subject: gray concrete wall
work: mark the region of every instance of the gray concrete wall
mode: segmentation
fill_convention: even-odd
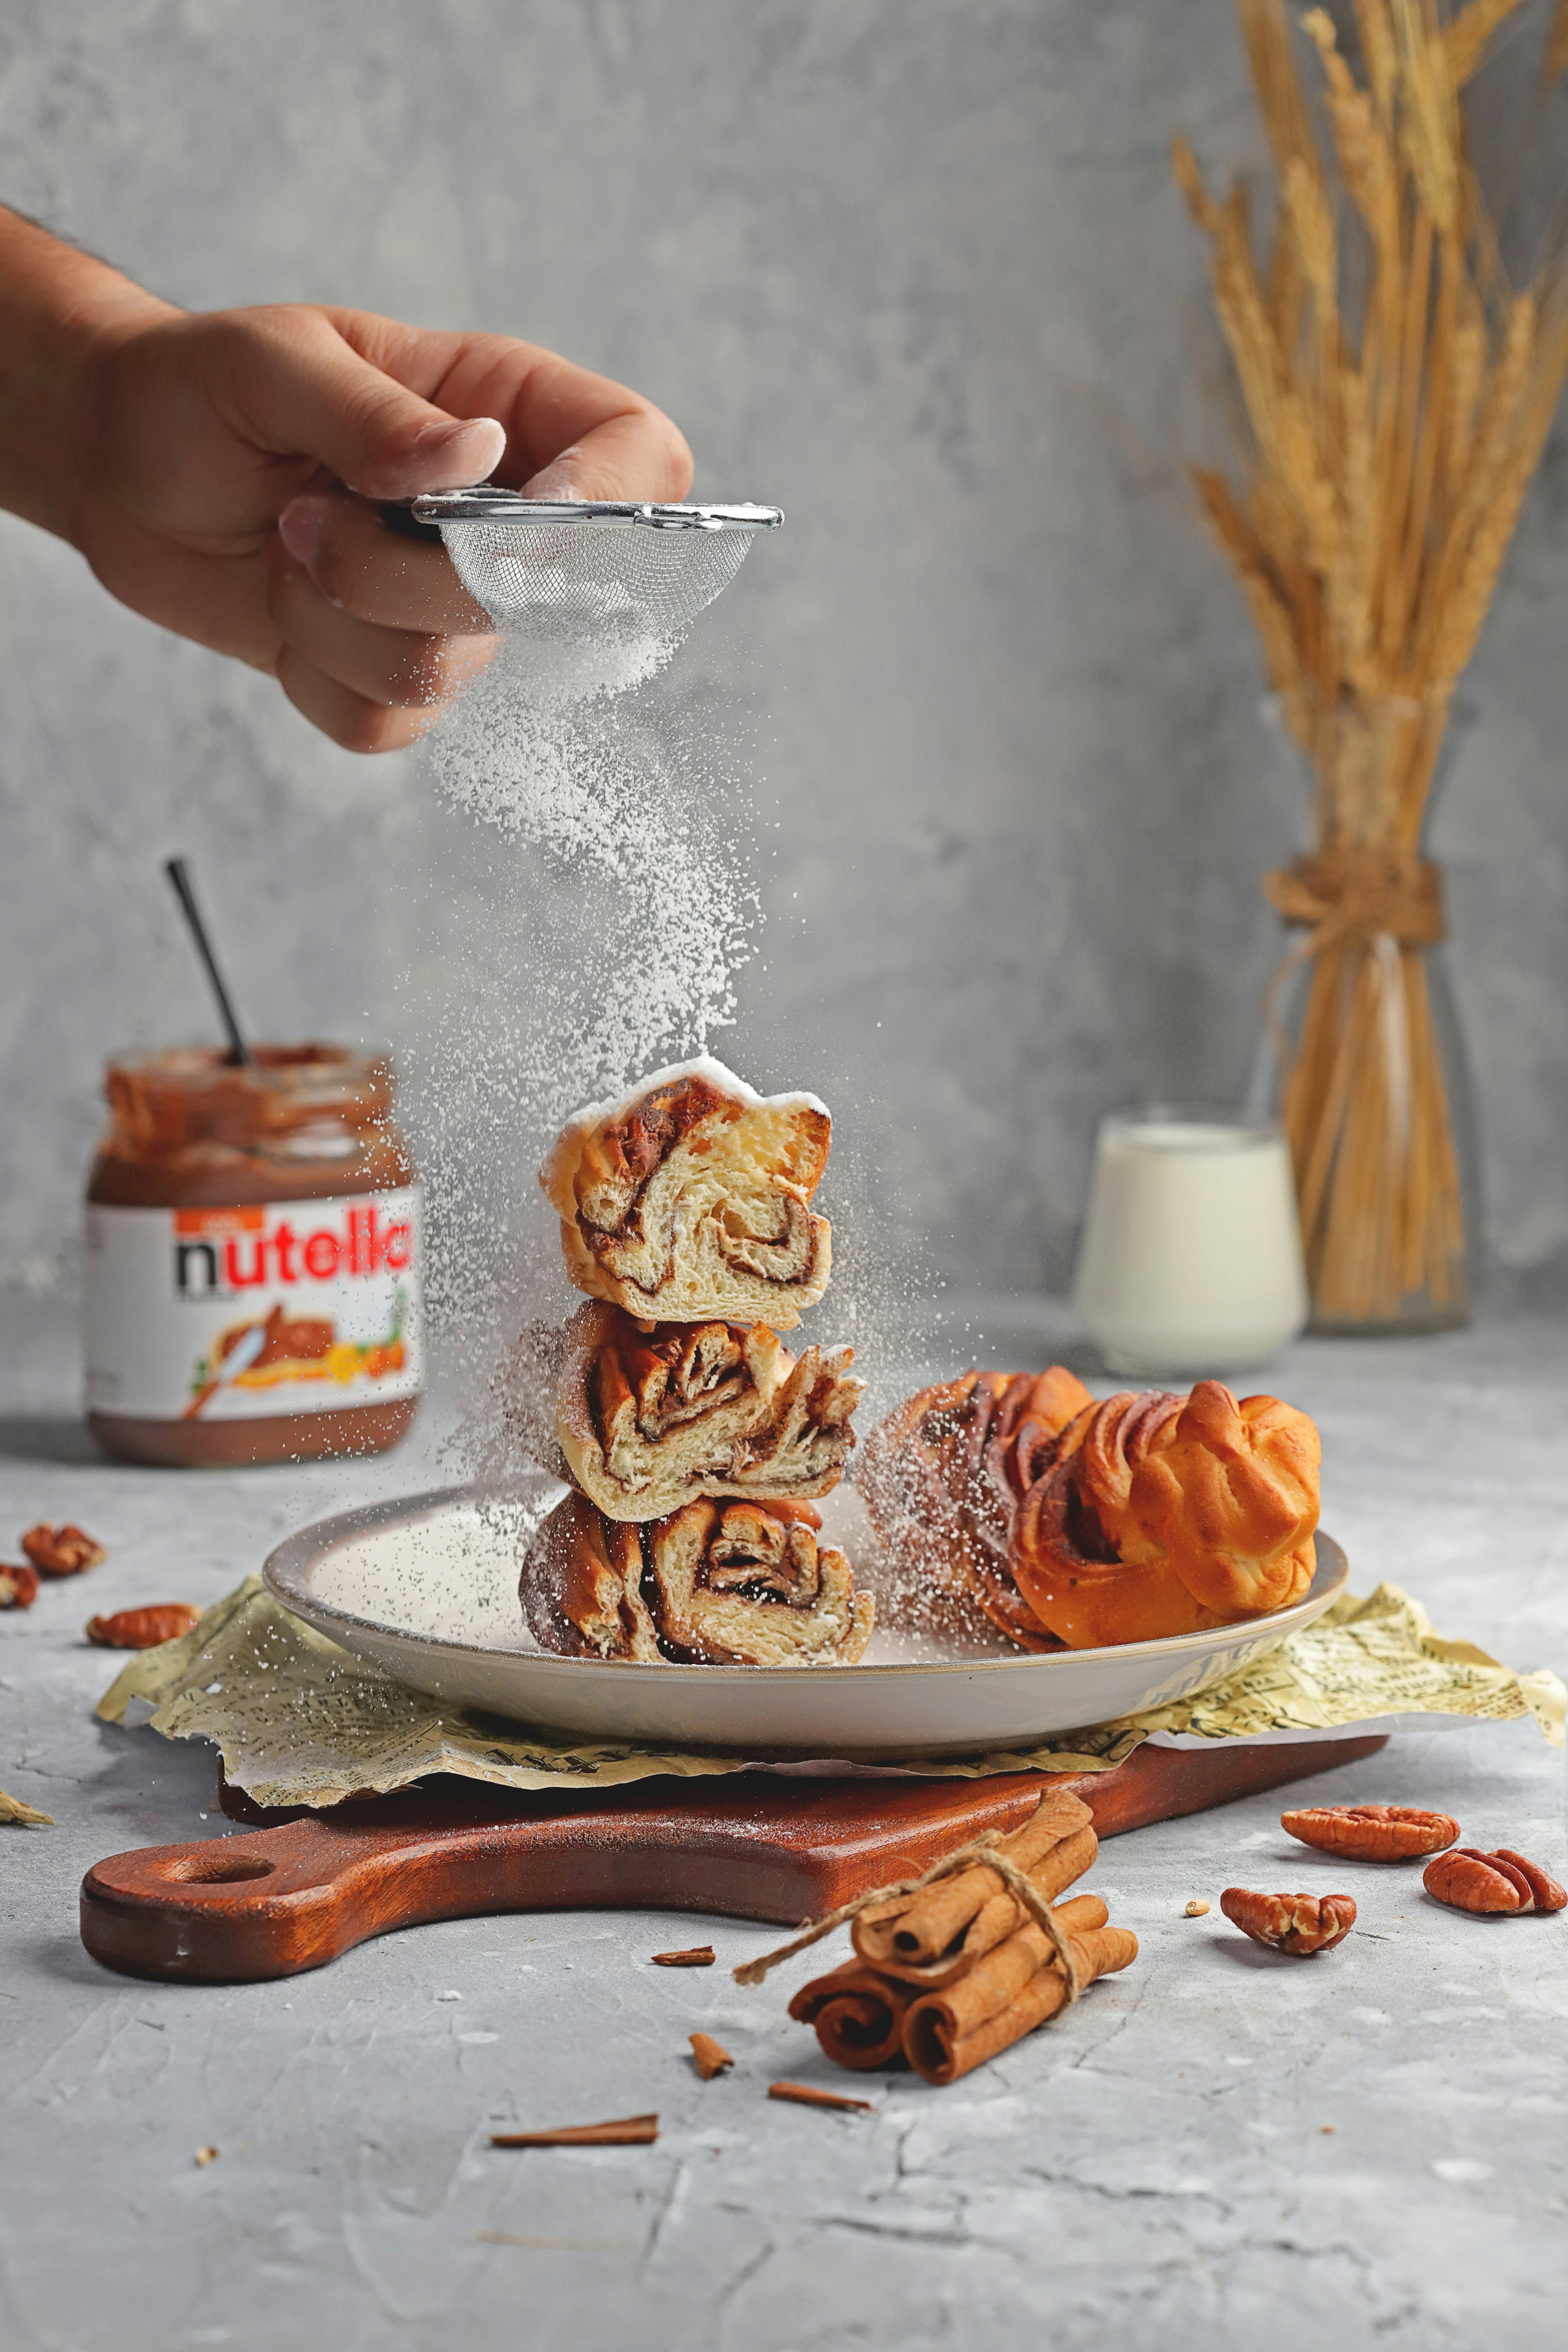
[[[189,306],[306,297],[528,335],[637,383],[679,418],[698,455],[700,492],[777,499],[791,515],[686,649],[689,683],[752,696],[770,927],[724,1052],[764,1083],[810,1083],[832,1097],[899,1237],[922,1237],[953,1281],[989,1287],[1059,1282],[1068,1267],[1096,1113],[1142,1090],[1226,1093],[1244,1082],[1277,938],[1257,877],[1294,843],[1300,813],[1255,719],[1258,659],[1233,586],[1168,498],[1173,455],[1203,432],[1193,344],[1205,341],[1202,255],[1167,183],[1165,142],[1181,126],[1215,166],[1256,161],[1256,135],[1229,0],[13,0],[0,21],[0,192]],[[312,736],[268,684],[157,632],[109,602],[66,548],[0,520],[0,1256],[14,1279],[67,1279],[100,1055],[114,1044],[188,1034],[203,1019],[155,861],[174,847],[197,861],[257,1027],[417,1039],[445,961],[468,969],[491,911],[469,827],[437,802],[419,756],[359,762]],[[1445,807],[1459,997],[1476,1050],[1493,1246],[1521,1265],[1568,1247],[1568,439],[1560,425],[1472,679],[1478,711]]]

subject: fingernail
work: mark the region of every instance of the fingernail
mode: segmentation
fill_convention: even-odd
[[[562,452],[523,485],[521,495],[528,499],[561,502],[574,502],[579,497],[579,451],[574,447]]]
[[[506,428],[495,418],[479,418],[434,422],[424,426],[414,438],[413,452],[421,457],[442,457],[466,441],[471,441],[472,448],[459,468],[467,478],[483,478],[494,469],[506,451]]]
[[[313,564],[319,547],[323,520],[323,501],[310,495],[294,498],[283,509],[278,519],[279,535],[287,551],[295,560],[308,568]]]

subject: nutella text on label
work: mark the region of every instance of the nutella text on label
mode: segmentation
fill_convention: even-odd
[[[217,1421],[288,1414],[411,1399],[422,1389],[417,1186],[377,1192],[230,1207],[150,1208],[89,1204],[86,1318],[87,1400],[89,1410],[154,1418]]]

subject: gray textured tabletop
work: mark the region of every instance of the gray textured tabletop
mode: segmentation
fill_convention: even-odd
[[[828,2079],[814,2039],[783,2012],[817,1954],[743,1993],[726,1965],[762,1948],[767,1932],[715,1920],[715,1970],[653,1970],[650,1953],[693,1938],[690,1916],[555,1914],[452,1922],[370,1942],[318,1974],[247,1988],[169,1987],[106,1974],[77,1940],[76,1888],[89,1864],[126,1846],[220,1834],[211,1754],[91,1719],[115,1663],[80,1640],[85,1614],[141,1600],[218,1598],[289,1528],[353,1498],[416,1487],[440,1475],[430,1427],[384,1464],[201,1476],[118,1468],[98,1461],[75,1420],[73,1337],[55,1314],[15,1309],[0,1353],[0,1538],[38,1518],[78,1517],[113,1548],[106,1567],[0,1619],[0,1785],[56,1816],[53,1831],[0,1831],[0,2343],[59,2352],[186,2347],[429,2347],[509,2342],[633,2352],[707,2347],[1118,2346],[1532,2347],[1557,2331],[1568,2264],[1568,1916],[1479,1922],[1434,1906],[1413,1871],[1348,1871],[1287,1841],[1270,1796],[1110,1843],[1090,1880],[1142,1940],[1139,1961],[1049,2027],[948,2092],[902,2075],[869,2078],[870,2116],[769,2105],[771,2078]],[[1299,1347],[1268,1382],[1315,1414],[1325,1436],[1325,1518],[1349,1549],[1355,1590],[1390,1577],[1421,1597],[1437,1623],[1520,1666],[1568,1665],[1568,1324],[1516,1311],[1435,1342]],[[1481,1845],[1514,1844],[1563,1874],[1563,1759],[1524,1726],[1397,1738],[1380,1758],[1312,1784],[1325,1800],[1381,1798],[1441,1806]],[[1235,1881],[1356,1894],[1363,1932],[1331,1955],[1295,1963],[1243,1942],[1217,1913],[1218,1890]],[[492,2151],[492,2127],[587,2120],[655,2107],[663,2120],[657,2146],[563,2153]],[[703,2085],[685,2055],[694,2028],[713,2030],[737,2059],[734,2074]]]

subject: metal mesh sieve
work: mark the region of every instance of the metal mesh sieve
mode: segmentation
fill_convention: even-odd
[[[663,637],[676,635],[729,584],[759,530],[776,529],[784,520],[779,509],[752,505],[709,506],[600,503],[564,504],[529,500],[519,493],[483,488],[419,497],[412,504],[416,520],[438,526],[447,551],[468,591],[500,623],[537,625],[555,621],[571,629],[604,628]]]

